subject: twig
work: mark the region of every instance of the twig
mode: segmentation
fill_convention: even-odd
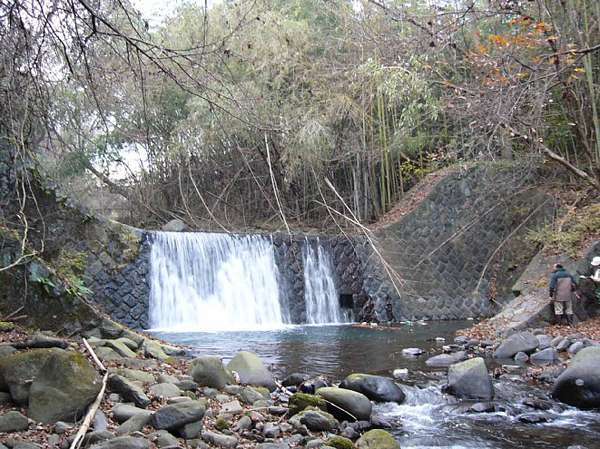
[[[103,374],[102,385],[101,389],[95,400],[89,409],[87,414],[70,447],[70,449],[79,449],[94,417],[102,401],[107,384],[108,372],[91,347],[85,338],[82,339],[85,346],[90,353],[94,361]]]
[[[19,307],[19,308],[0,320],[1,321],[5,321],[7,320],[18,313],[25,308],[24,307],[24,306]]]
[[[20,315],[15,317],[2,319],[1,321],[10,322],[18,321],[24,319],[28,317],[28,315]]]
[[[272,168],[270,153],[267,136],[266,132],[264,136],[265,138],[265,143],[267,154],[267,161],[274,193],[281,217],[285,225],[288,234],[291,234],[291,232],[284,214],[278,194],[278,190],[276,182]]]
[[[107,370],[102,363],[98,358],[94,351],[89,344],[85,338],[83,338],[83,342],[87,349],[90,353],[93,359],[96,364],[100,369],[102,374],[106,374]]]
[[[91,406],[85,418],[70,447],[70,449],[79,449],[87,431],[102,401],[106,387],[108,375],[108,372],[105,372],[102,381],[102,387],[94,402]]]

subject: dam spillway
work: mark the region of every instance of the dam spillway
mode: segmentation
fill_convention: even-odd
[[[237,235],[218,233],[187,233],[157,232],[152,235],[150,254],[150,273],[149,328],[188,331],[254,330],[280,327],[292,323],[289,308],[289,300],[282,285],[282,271],[288,268],[277,265],[276,258],[276,249],[270,236],[252,235]],[[310,324],[342,323],[346,320],[341,311],[332,275],[332,266],[329,256],[318,240],[305,239],[303,250],[304,302],[306,310],[306,322]]]

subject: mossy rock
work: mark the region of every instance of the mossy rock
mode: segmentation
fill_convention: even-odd
[[[367,432],[357,441],[356,446],[361,449],[400,449],[400,445],[398,443],[390,433],[384,430],[380,429],[374,429]]]
[[[326,411],[327,407],[325,400],[322,398],[317,396],[304,393],[295,393],[290,397],[289,402],[290,414],[294,415],[304,410],[308,407],[314,407],[321,410]]]
[[[29,402],[29,418],[44,424],[52,424],[57,421],[61,420],[69,422],[74,422],[85,413],[87,406],[92,403],[100,391],[102,383],[100,375],[91,363],[83,355],[76,351],[67,351],[52,356],[43,366],[35,378],[31,386]]]
[[[228,421],[223,417],[219,417],[216,422],[215,424],[215,428],[220,431],[224,430],[225,429],[229,429],[230,426]]]
[[[337,436],[330,438],[326,443],[327,446],[330,446],[337,449],[355,449],[355,445],[354,444],[350,439],[344,437],[338,436]]]
[[[14,323],[10,322],[0,322],[0,332],[8,332],[14,330]]]

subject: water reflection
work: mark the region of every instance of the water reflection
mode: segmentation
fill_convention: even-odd
[[[270,365],[276,375],[281,376],[294,372],[302,372],[313,375],[322,374],[340,379],[353,372],[364,372],[389,375],[395,368],[407,368],[413,370],[422,370],[424,358],[404,357],[401,352],[406,347],[417,347],[427,350],[439,347],[442,343],[434,341],[436,336],[451,341],[456,330],[471,325],[468,321],[429,323],[428,325],[404,325],[395,329],[367,328],[348,325],[308,326],[292,326],[282,329],[259,331],[240,331],[207,333],[189,332],[153,332],[157,337],[171,342],[190,346],[197,349],[198,354],[219,356],[227,363],[239,350],[246,350],[256,353],[265,363]]]

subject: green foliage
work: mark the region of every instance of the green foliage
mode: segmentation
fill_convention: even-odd
[[[545,254],[565,253],[570,257],[578,257],[580,251],[590,239],[598,238],[600,233],[600,204],[593,204],[582,208],[578,213],[571,215],[565,223],[562,231],[558,231],[549,226],[528,235],[528,241],[543,245]]]

